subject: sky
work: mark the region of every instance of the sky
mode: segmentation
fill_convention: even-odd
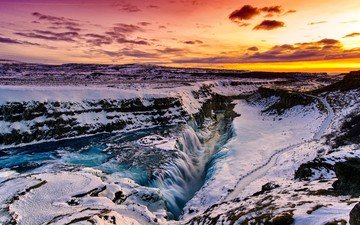
[[[360,69],[360,0],[276,0],[149,0],[145,1],[135,0],[0,0],[0,58],[25,62],[56,64],[69,63],[100,63],[107,64],[148,63],[169,66],[192,67],[202,67],[274,71],[343,72]]]

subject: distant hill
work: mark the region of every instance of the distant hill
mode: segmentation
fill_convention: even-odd
[[[315,91],[315,93],[319,93],[331,91],[347,91],[360,88],[360,70],[356,71],[352,71],[346,74],[341,74],[344,75],[343,79],[330,85],[326,86]]]

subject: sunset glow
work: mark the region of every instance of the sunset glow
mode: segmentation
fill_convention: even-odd
[[[262,0],[215,0],[211,1],[199,0],[150,0],[146,1],[104,0],[100,1],[90,0],[0,0],[0,57],[5,59],[29,62],[58,64],[65,63],[147,63],[170,66],[195,67],[202,67],[278,71],[307,71],[342,72],[358,69],[360,65],[360,0],[326,0],[305,1],[283,0],[276,1]]]

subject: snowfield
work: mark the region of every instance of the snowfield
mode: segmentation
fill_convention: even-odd
[[[325,116],[317,108],[315,104],[305,108],[296,106],[280,117],[270,116],[261,112],[266,107],[262,104],[258,105],[251,104],[243,100],[237,100],[235,110],[240,116],[234,119],[233,124],[235,137],[231,140],[220,150],[220,154],[225,155],[225,158],[218,161],[216,166],[216,172],[210,180],[197,194],[188,205],[192,206],[196,205],[200,206],[199,213],[207,209],[207,208],[224,200],[228,201],[238,197],[247,196],[258,190],[256,189],[247,189],[248,185],[259,178],[266,171],[254,174],[248,177],[250,173],[268,163],[270,158],[275,154],[285,148],[299,144],[312,139]]]

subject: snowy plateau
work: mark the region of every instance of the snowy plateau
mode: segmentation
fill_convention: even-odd
[[[175,68],[146,65],[92,65],[68,64],[56,66],[13,62],[1,62],[0,70],[0,224],[38,225],[43,224],[92,224],[113,225],[168,224],[172,225],[191,224],[288,225],[360,225],[360,71],[336,75],[299,73],[283,73]]]

